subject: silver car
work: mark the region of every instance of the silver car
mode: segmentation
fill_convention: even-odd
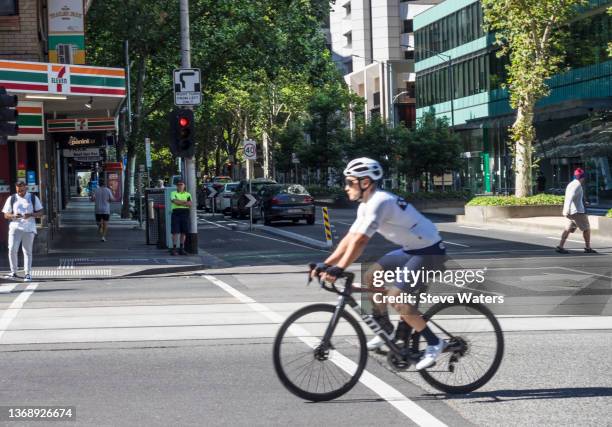
[[[223,190],[217,197],[217,206],[220,212],[224,214],[229,214],[231,210],[231,198],[234,193],[236,188],[239,184],[239,182],[231,182],[225,184]]]

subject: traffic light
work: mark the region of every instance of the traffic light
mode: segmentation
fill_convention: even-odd
[[[171,152],[178,157],[192,157],[194,154],[194,115],[192,110],[182,109],[172,111],[170,115],[171,141]]]
[[[18,134],[18,126],[16,123],[18,114],[15,108],[17,105],[17,95],[8,95],[5,88],[0,86],[0,137],[9,136],[13,136]]]

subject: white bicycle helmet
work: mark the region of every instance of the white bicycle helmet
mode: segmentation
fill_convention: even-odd
[[[368,177],[375,181],[377,181],[383,177],[383,170],[379,162],[375,160],[366,157],[362,157],[351,160],[343,172],[344,176],[351,176],[359,178]]]

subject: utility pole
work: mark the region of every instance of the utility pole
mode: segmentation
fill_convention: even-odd
[[[197,205],[197,191],[196,184],[195,163],[193,157],[188,157],[184,159],[185,167],[185,177],[187,190],[191,195],[192,201],[192,205],[190,209],[190,232],[187,237],[185,248],[189,253],[198,253]],[[189,17],[189,5],[188,0],[180,0],[180,35],[181,63],[181,68],[191,68]],[[187,108],[192,109],[192,107]]]

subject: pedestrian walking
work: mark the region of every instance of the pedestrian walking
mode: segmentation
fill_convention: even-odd
[[[171,193],[171,230],[173,243],[173,247],[170,252],[171,255],[177,255],[177,241],[180,241],[179,255],[186,255],[184,248],[186,234],[189,233],[190,219],[189,211],[192,205],[192,198],[189,192],[185,191],[185,184],[183,180],[179,180],[177,183],[177,190]]]
[[[16,182],[16,193],[10,196],[6,201],[2,210],[5,219],[10,220],[8,239],[8,246],[9,262],[11,271],[6,277],[13,279],[17,278],[18,266],[18,257],[17,252],[21,244],[24,257],[24,281],[28,282],[31,281],[32,251],[34,239],[37,232],[35,218],[40,218],[43,214],[43,207],[38,197],[28,192],[26,183],[23,181]]]
[[[570,252],[563,248],[567,237],[579,228],[583,233],[585,244],[584,253],[597,253],[590,247],[590,226],[587,214],[585,209],[584,194],[583,186],[587,177],[583,169],[577,168],[574,172],[574,180],[567,185],[566,189],[562,214],[568,219],[567,224],[561,236],[560,244],[555,248],[558,253],[566,254]]]
[[[98,228],[98,233],[102,242],[106,241],[107,232],[110,215],[110,207],[113,200],[113,195],[110,189],[105,184],[104,180],[101,179],[98,186],[93,193],[90,199],[95,202],[95,218]]]

